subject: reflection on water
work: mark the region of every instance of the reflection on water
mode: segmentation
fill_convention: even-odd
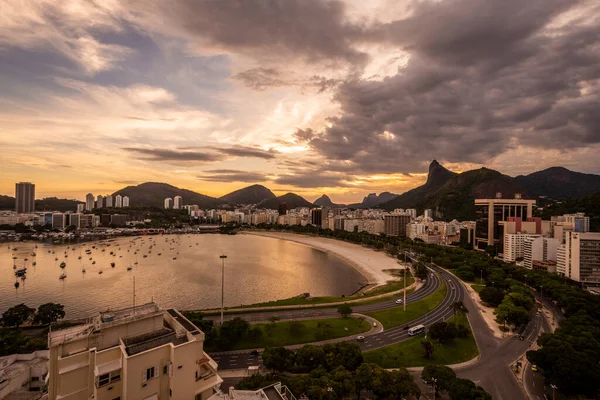
[[[87,316],[101,309],[129,306],[133,304],[133,276],[135,280],[137,304],[154,300],[164,307],[187,309],[219,307],[221,290],[221,253],[228,256],[225,262],[225,306],[231,306],[287,298],[308,291],[314,296],[351,294],[362,286],[364,278],[351,267],[335,256],[294,242],[250,235],[177,235],[131,237],[66,245],[41,244],[37,242],[17,243],[4,243],[0,249],[0,313],[15,304],[24,303],[32,307],[47,302],[64,303],[68,318]],[[13,263],[19,268],[28,267],[25,281],[15,277]],[[68,276],[63,280],[58,279],[62,272]],[[64,269],[59,268],[63,261],[66,265]],[[14,281],[20,282],[15,290]]]

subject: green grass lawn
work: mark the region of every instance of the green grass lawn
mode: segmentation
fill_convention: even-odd
[[[486,285],[478,284],[471,284],[470,286],[478,293],[480,293],[482,289],[486,287]]]
[[[262,337],[258,339],[253,339],[245,338],[226,350],[235,350],[263,348],[269,346],[284,346],[296,344],[308,343],[347,336],[356,335],[370,330],[370,324],[365,320],[350,318],[339,318],[291,321],[259,324],[251,324],[252,328],[257,327],[261,329],[262,333]],[[302,326],[293,333],[291,328],[294,323],[299,324]],[[318,327],[321,324],[328,324],[329,328],[324,329]],[[208,352],[215,350],[208,348]],[[273,328],[268,328],[269,324]]]
[[[363,353],[365,362],[375,363],[384,368],[413,367],[418,367],[427,365],[438,364],[450,365],[470,360],[479,354],[476,343],[471,332],[467,338],[458,338],[443,345],[438,343],[434,344],[435,349],[432,359],[427,359],[423,357],[423,349],[420,342],[424,339],[424,335],[406,340],[400,343]],[[469,326],[466,316],[462,315],[457,315],[448,320],[455,321],[459,324]]]
[[[446,283],[442,279],[442,284],[438,290],[431,295],[421,300],[414,303],[410,303],[406,305],[406,311],[404,311],[402,304],[394,308],[375,312],[367,313],[366,314],[380,321],[386,329],[404,324],[415,319],[438,306],[443,300],[446,294],[447,288]]]
[[[237,309],[242,308],[277,307],[284,306],[317,305],[326,305],[330,303],[364,299],[366,301],[354,303],[355,305],[362,304],[368,304],[372,302],[382,301],[384,299],[369,299],[371,297],[399,290],[404,288],[403,277],[396,280],[390,281],[384,285],[377,287],[363,295],[350,296],[344,297],[327,296],[313,297],[309,299],[302,297],[297,297],[247,305],[242,305],[228,308],[226,311],[233,312]],[[407,278],[406,287],[414,283],[414,278],[408,273]],[[204,310],[205,315],[218,314],[220,310]],[[406,294],[411,293],[415,289],[409,289]]]

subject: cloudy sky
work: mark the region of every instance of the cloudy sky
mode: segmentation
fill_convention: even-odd
[[[14,194],[14,181],[35,181],[38,195],[83,198],[86,192],[109,193],[124,186],[149,181],[165,182],[216,196],[252,183],[262,183],[278,193],[294,191],[312,200],[324,192],[339,202],[359,200],[368,192],[392,191],[399,194],[424,182],[429,162],[434,158],[455,172],[485,166],[516,176],[558,164],[580,172],[600,173],[600,2],[569,0],[359,0],[337,1],[313,0],[86,0],[2,0],[0,8],[0,193]]]

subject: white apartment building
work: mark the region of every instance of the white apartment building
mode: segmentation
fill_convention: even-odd
[[[181,209],[183,204],[182,197],[180,196],[175,196],[173,200],[173,208],[176,209]]]
[[[48,382],[49,400],[116,400],[150,400],[183,399],[206,400],[215,393],[214,387],[223,381],[217,373],[217,364],[203,349],[204,333],[174,309],[165,310],[160,308],[153,302],[137,307],[101,313],[84,324],[49,333],[49,371]]]
[[[575,214],[566,214],[563,216],[566,222],[572,225],[574,232],[580,232],[584,233],[589,232],[590,228],[590,219],[583,213],[577,213]]]
[[[557,261],[557,251],[561,241],[553,238],[539,237],[531,237],[525,239],[523,243],[523,260],[524,258],[523,266],[529,269],[533,269],[533,261]]]
[[[557,272],[575,281],[595,285],[600,285],[600,233],[593,233],[567,232],[565,242],[557,249]]]
[[[113,199],[112,195],[106,195],[105,198],[105,206],[108,208],[112,208],[113,206]]]
[[[60,213],[53,213],[52,216],[52,229],[63,230],[65,227],[65,218],[64,214]]]
[[[164,201],[164,208],[167,209],[171,209],[173,206],[173,199],[171,198],[165,198]]]
[[[130,205],[130,198],[128,196],[124,196],[123,199],[123,207],[129,207]]]
[[[77,207],[76,209],[77,213],[81,213],[85,210],[85,206],[87,206],[83,203],[79,203],[78,205],[77,203]]]
[[[115,206],[116,208],[120,208],[123,207],[123,197],[120,195],[116,195],[115,198]]]
[[[90,211],[94,209],[95,202],[94,201],[94,196],[92,193],[88,193],[86,196],[86,208],[85,206],[86,211]]]
[[[103,197],[100,195],[98,195],[96,199],[96,208],[103,208]]]
[[[518,259],[524,259],[524,243],[526,239],[541,237],[541,235],[536,235],[520,233],[515,233],[511,234],[504,234],[504,245],[503,260],[506,262],[514,262]]]
[[[384,232],[385,227],[385,223],[383,219],[363,219],[359,220],[358,231],[360,232],[365,231],[371,234],[378,235]]]
[[[413,239],[418,238],[424,241],[424,237],[427,236],[427,232],[428,228],[427,224],[413,222],[407,225],[407,235],[410,239],[415,240]]]

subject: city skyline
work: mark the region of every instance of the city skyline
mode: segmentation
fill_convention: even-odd
[[[600,52],[594,44],[600,28],[594,21],[600,14],[600,5],[592,1],[530,1],[525,8],[521,2],[458,0],[412,2],[295,0],[279,2],[274,0],[245,6],[232,2],[180,2],[168,8],[161,1],[96,3],[84,2],[6,2],[0,22],[0,79],[4,90],[0,96],[0,119],[3,123],[0,193],[11,194],[13,182],[36,181],[39,196],[82,198],[88,192],[109,194],[127,185],[150,181],[166,182],[215,197],[252,183],[264,184],[278,194],[292,191],[314,199],[324,192],[342,203],[358,201],[368,192],[402,193],[425,182],[428,163],[434,157],[455,172],[486,166],[513,176],[557,165],[585,173],[600,173],[597,109],[599,88]]]

